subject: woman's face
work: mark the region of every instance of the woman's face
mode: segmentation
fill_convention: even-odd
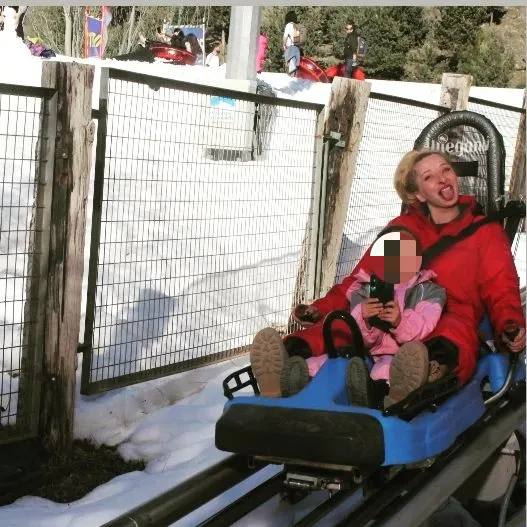
[[[417,162],[414,168],[416,175],[416,185],[418,189],[415,195],[418,200],[423,203],[427,203],[429,207],[442,209],[454,207],[458,204],[459,194],[458,178],[451,165],[439,155],[432,154]]]

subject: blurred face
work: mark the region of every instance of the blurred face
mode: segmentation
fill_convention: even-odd
[[[349,24],[346,27],[346,32],[349,33],[353,31],[353,26]]]
[[[421,267],[422,257],[417,254],[417,245],[415,240],[408,235],[408,239],[401,239],[400,244],[399,271],[400,279],[399,283],[405,283],[412,279]]]
[[[418,189],[415,195],[418,200],[423,203],[427,203],[430,209],[448,209],[457,206],[459,195],[458,178],[451,165],[439,155],[433,154],[417,162],[414,168],[416,175],[416,185]]]
[[[394,284],[403,284],[411,280],[420,269],[422,262],[422,256],[418,253],[418,249],[416,241],[410,233],[404,231],[388,233],[379,238],[374,244],[370,253],[378,262],[374,264],[375,269],[378,276],[385,281]]]

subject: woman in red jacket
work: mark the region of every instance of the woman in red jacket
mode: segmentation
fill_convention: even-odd
[[[474,374],[479,348],[478,326],[487,313],[498,344],[501,348],[517,353],[525,349],[525,319],[521,303],[518,277],[508,239],[501,225],[494,221],[485,225],[432,260],[428,267],[437,274],[436,283],[447,291],[446,307],[436,328],[424,341],[429,356],[421,364],[428,369],[430,362],[442,364],[442,375],[451,370],[457,373],[462,385]],[[404,156],[396,170],[394,181],[395,187],[402,201],[408,205],[408,211],[390,222],[387,227],[400,226],[411,232],[419,241],[424,251],[444,236],[456,236],[467,227],[485,217],[474,197],[459,195],[458,177],[444,153],[428,150],[410,152]],[[370,273],[375,267],[370,247],[350,275],[341,283],[336,285],[322,298],[309,305],[298,305],[292,316],[305,328],[281,339],[278,333],[269,327],[255,335],[250,355],[252,368],[264,396],[281,396],[280,377],[286,361],[291,356],[311,357],[325,354],[321,325],[324,316],[334,310],[349,310],[349,304],[345,294],[361,268]],[[390,393],[390,400],[397,402],[419,387],[415,382],[415,369],[410,362],[416,358],[412,355],[399,352],[392,361],[389,385],[397,383],[398,393]],[[350,345],[352,341],[350,329],[342,322],[336,320],[332,334],[336,347]],[[512,343],[504,333],[513,327],[520,329]],[[399,389],[402,383],[408,387],[404,392]],[[421,372],[420,378],[428,379],[425,372]]]

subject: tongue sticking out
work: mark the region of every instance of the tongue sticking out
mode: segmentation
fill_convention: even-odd
[[[451,185],[447,185],[449,186],[444,187],[440,192],[441,197],[447,201],[451,201],[454,197],[455,196],[454,189]]]

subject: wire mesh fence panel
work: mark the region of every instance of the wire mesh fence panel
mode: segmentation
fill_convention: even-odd
[[[521,115],[524,110],[479,99],[473,98],[469,98],[467,110],[481,114],[488,118],[497,128],[503,138],[506,153],[505,164],[505,192],[508,191],[515,150],[519,124]]]
[[[35,346],[35,334],[38,324],[35,307],[38,300],[32,293],[40,269],[34,264],[36,255],[34,242],[38,225],[36,215],[38,182],[36,177],[38,161],[37,148],[40,140],[43,99],[38,89],[27,89],[17,86],[1,85],[0,90],[0,168],[1,174],[0,201],[1,210],[0,223],[0,324],[2,351],[0,362],[0,442],[11,439],[35,434],[38,408],[34,395],[38,391],[34,381],[35,369],[41,356]]]
[[[509,106],[475,98],[469,98],[468,110],[476,112],[481,114],[488,118],[496,127],[503,137],[506,154],[505,161],[505,192],[508,192],[517,143],[517,139],[522,113],[525,113],[525,109],[516,107]],[[526,283],[526,269],[525,262],[526,246],[525,223],[523,220],[519,226],[518,233],[515,238],[512,245],[512,250],[515,260],[521,287],[525,287]],[[524,189],[525,184],[519,186]]]
[[[394,189],[393,178],[397,164],[405,153],[413,149],[414,143],[424,127],[447,110],[441,107],[370,93],[362,138],[357,159],[355,176],[352,183],[350,201],[344,229],[335,283],[341,282],[353,269],[382,228],[401,212],[401,201]]]
[[[295,286],[312,215],[317,143],[315,137],[321,107],[317,105],[260,104],[258,98],[207,89],[205,93],[179,88],[177,82],[152,89],[144,79],[111,71],[108,87],[105,166],[102,187],[100,237],[96,269],[92,321],[87,308],[86,337],[91,346],[83,375],[83,393],[90,393],[174,372],[243,352],[256,332],[267,325],[285,331],[294,300]],[[255,152],[255,110],[264,106],[265,124],[260,130],[260,152]]]

